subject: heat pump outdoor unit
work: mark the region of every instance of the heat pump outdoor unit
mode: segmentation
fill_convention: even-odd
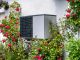
[[[24,16],[20,17],[20,29],[21,37],[25,37],[27,39],[31,38],[35,38],[36,36],[36,38],[45,39],[49,37],[49,22],[51,22],[55,25],[57,25],[56,20],[56,15],[44,14],[38,14],[40,15],[36,15]]]

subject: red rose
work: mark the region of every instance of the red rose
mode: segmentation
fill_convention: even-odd
[[[0,24],[0,27],[4,27],[6,25],[4,24]]]
[[[69,12],[68,14],[67,12],[66,17],[69,18],[70,16]]]
[[[15,37],[14,39],[12,39],[13,42],[17,42],[16,41]]]
[[[60,58],[59,56],[57,60],[62,60],[61,56]]]
[[[16,22],[16,24],[19,24],[19,22]]]
[[[12,46],[10,42],[8,45],[8,47],[11,47]]]
[[[0,33],[3,33],[4,31],[5,30],[0,30]]]
[[[3,17],[6,18],[7,18],[7,16]]]
[[[16,42],[16,38],[13,36],[11,36],[13,42]]]
[[[68,2],[70,2],[70,0],[65,0]]]
[[[5,26],[6,29],[10,29],[10,26]]]
[[[5,39],[1,41],[3,42],[3,43],[7,41]]]
[[[3,35],[6,37],[10,36],[9,35],[9,33],[7,32]]]
[[[69,13],[71,12],[71,9],[68,8],[66,11]]]
[[[33,58],[36,58],[38,60],[43,60],[41,56],[36,56]]]
[[[14,9],[17,11],[19,11],[19,8]]]

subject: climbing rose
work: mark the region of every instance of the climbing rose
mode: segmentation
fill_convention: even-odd
[[[10,29],[10,26],[5,26],[6,29]]]
[[[16,42],[16,38],[13,36],[11,36],[13,42]]]
[[[57,60],[62,60],[61,56],[60,58],[59,56]]]
[[[7,18],[7,16],[3,17],[6,18]]]
[[[35,56],[34,58],[38,60],[42,60],[42,57],[40,56]]]
[[[19,8],[14,9],[17,11],[19,11]]]
[[[5,30],[0,30],[0,33],[3,33],[4,31]]]
[[[8,45],[8,47],[11,47],[12,46],[10,42]]]
[[[3,36],[8,37],[9,35],[9,33],[7,32],[3,34],[5,35]]]
[[[66,11],[69,13],[71,12],[71,9],[68,8]]]
[[[70,14],[68,12],[66,15],[66,18],[69,18],[70,16]]]
[[[4,38],[2,41],[3,43],[7,41],[5,40]]]
[[[16,42],[16,39],[14,38],[11,40],[14,42]]]
[[[70,2],[70,0],[65,0],[68,2]]]
[[[0,27],[4,27],[6,25],[4,24],[0,24]]]

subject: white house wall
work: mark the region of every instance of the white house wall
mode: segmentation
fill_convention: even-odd
[[[21,3],[22,11],[22,16],[32,15],[41,14],[56,14],[56,10],[55,7],[56,9],[55,2],[54,0],[19,0],[20,5]]]
[[[62,17],[64,16],[66,8],[67,8],[67,4],[66,0],[34,0],[36,1],[32,0],[16,0],[21,4],[22,10],[22,16],[30,15],[43,14],[50,14],[57,15],[57,20]]]
[[[66,0],[55,0],[56,8],[56,10],[57,22],[59,22],[59,19],[65,16],[67,7],[68,4],[67,4]]]
[[[16,0],[16,1],[20,3],[22,9],[21,13],[22,11],[21,15],[22,13],[22,16],[32,15],[41,14],[48,14],[57,15],[57,20],[60,20],[58,19],[64,16],[66,12],[65,11],[67,8],[67,4],[66,0],[34,0],[36,1],[32,0]],[[6,0],[7,1],[10,3],[15,0]]]

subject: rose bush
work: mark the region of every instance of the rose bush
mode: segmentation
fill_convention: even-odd
[[[67,27],[73,31],[74,32],[75,32],[79,31],[80,25],[80,0],[65,0],[68,1],[69,6],[67,10],[65,11],[67,11],[66,18],[66,27]]]
[[[79,32],[80,32],[79,28],[80,30],[80,0],[65,0],[68,2],[68,6],[69,4],[67,11],[66,9],[67,12],[65,20],[65,27],[66,27],[65,31],[68,31],[66,33],[68,34],[65,35],[66,41],[65,48],[68,53],[68,59],[65,60],[80,60],[80,54],[79,49],[80,51],[79,47],[80,49],[80,39],[75,37],[75,34],[73,33],[78,32],[78,34],[80,34]],[[67,35],[68,37],[69,38],[66,37]],[[73,36],[73,34],[74,34],[74,35]],[[79,36],[80,35],[78,35],[78,36]]]
[[[18,4],[18,3],[14,1],[9,7],[10,7],[10,11],[9,16],[5,16],[4,19],[3,19],[1,24],[0,25],[0,32],[4,34],[3,35],[8,39],[3,39],[0,43],[0,56],[4,56],[2,57],[0,57],[1,58],[7,60],[23,60],[28,58],[28,54],[25,53],[25,49],[24,48],[22,39],[20,37],[20,31],[19,33],[20,29],[19,30],[20,21],[19,23],[20,19],[19,20],[20,16],[20,11],[21,7],[20,9],[20,4]]]
[[[62,36],[59,32],[57,28],[58,27],[53,27],[52,23],[51,25],[50,23],[50,33],[51,33],[49,38],[47,39],[38,39],[34,38],[31,42],[31,47],[32,45],[31,52],[29,55],[30,58],[31,56],[31,59],[36,60],[62,60],[63,58],[63,51],[64,45],[63,41],[64,43],[64,38]]]
[[[68,60],[80,60],[80,40],[78,39],[70,38],[68,42],[67,44],[66,42],[66,48],[65,46],[66,52],[68,52],[69,53],[67,58],[65,59]]]

